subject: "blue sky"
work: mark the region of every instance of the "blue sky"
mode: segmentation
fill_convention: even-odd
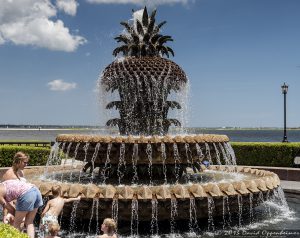
[[[153,1],[125,0],[17,0],[0,0],[0,124],[79,124],[101,125],[103,121],[102,113],[99,107],[96,90],[96,82],[101,71],[114,60],[112,52],[118,45],[113,39],[123,30],[119,22],[132,18],[131,9],[139,10],[145,3],[151,7],[157,7],[157,22],[167,20],[167,24],[163,27],[163,34],[171,35],[175,41],[169,44],[175,52],[175,57],[170,58],[181,66],[190,80],[189,121],[188,125],[203,127],[226,126],[249,127],[270,126],[281,127],[283,123],[283,97],[280,86],[285,82],[289,85],[288,100],[288,127],[300,127],[300,112],[299,108],[300,96],[300,0],[175,0]]]

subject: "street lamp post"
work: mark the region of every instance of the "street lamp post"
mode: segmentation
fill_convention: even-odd
[[[284,134],[282,143],[283,142],[288,142],[287,136],[286,125],[286,97],[288,90],[288,85],[286,85],[285,83],[281,86],[282,92],[282,93],[284,96]]]

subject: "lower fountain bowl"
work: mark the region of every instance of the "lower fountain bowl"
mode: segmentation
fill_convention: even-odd
[[[97,219],[102,219],[106,217],[113,217],[119,220],[130,221],[131,219],[133,210],[136,210],[140,221],[150,221],[152,218],[153,210],[157,210],[158,220],[171,220],[171,209],[176,207],[177,214],[175,219],[190,219],[190,210],[193,206],[196,218],[203,218],[209,216],[210,207],[213,207],[213,216],[218,216],[228,212],[224,207],[224,202],[230,208],[230,212],[235,212],[239,210],[239,205],[242,201],[244,207],[250,207],[249,202],[253,207],[257,206],[264,201],[263,197],[268,197],[280,184],[280,180],[276,174],[272,172],[237,166],[210,166],[207,172],[212,174],[225,173],[236,175],[244,174],[249,176],[247,178],[237,181],[232,180],[215,182],[207,182],[203,183],[195,182],[191,182],[184,184],[141,185],[82,184],[76,183],[69,183],[54,181],[47,179],[43,181],[36,179],[36,176],[29,176],[31,182],[39,188],[44,198],[48,199],[52,197],[51,189],[53,185],[61,184],[64,197],[76,197],[82,194],[82,198],[76,210],[76,215],[82,219],[96,219],[92,214],[99,214]],[[66,217],[70,217],[74,207],[72,204],[66,204],[63,211],[62,216]],[[56,165],[48,168],[48,172],[57,171]],[[74,169],[70,167],[70,172]]]

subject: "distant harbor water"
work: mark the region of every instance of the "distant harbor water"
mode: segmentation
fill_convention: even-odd
[[[31,140],[36,141],[55,141],[56,136],[59,134],[97,134],[101,135],[106,134],[112,134],[117,135],[117,130],[110,130],[110,132],[104,129],[39,129],[0,129],[0,141],[27,141]],[[187,129],[188,134],[222,134],[227,135],[230,139],[230,141],[239,142],[281,142],[283,137],[283,131],[278,129],[274,130],[258,130],[234,129],[230,130],[222,129],[212,129],[192,128]],[[300,130],[288,130],[287,132],[288,140],[291,142],[300,142]]]

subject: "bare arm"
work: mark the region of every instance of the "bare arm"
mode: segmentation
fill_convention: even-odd
[[[50,208],[50,202],[48,201],[41,215],[42,218],[45,214]]]
[[[7,203],[2,207],[7,209],[9,213],[14,214],[15,214],[15,210],[16,211],[15,207],[10,204],[12,203]]]
[[[14,173],[12,168],[9,168],[3,175],[1,181],[3,181],[13,179],[18,179],[18,178],[15,173]]]
[[[15,214],[15,209],[10,203],[6,201],[4,197],[5,197],[6,192],[5,188],[1,183],[0,190],[0,203],[5,211],[5,207],[11,214]]]
[[[64,198],[64,202],[66,203],[74,201],[79,201],[81,199],[81,195],[77,196],[79,197],[73,198],[67,198],[69,199]]]
[[[0,204],[2,205],[4,212],[6,209],[9,213],[14,214],[15,214],[15,207],[13,206],[8,202],[6,202],[6,201],[1,195],[0,197]]]

